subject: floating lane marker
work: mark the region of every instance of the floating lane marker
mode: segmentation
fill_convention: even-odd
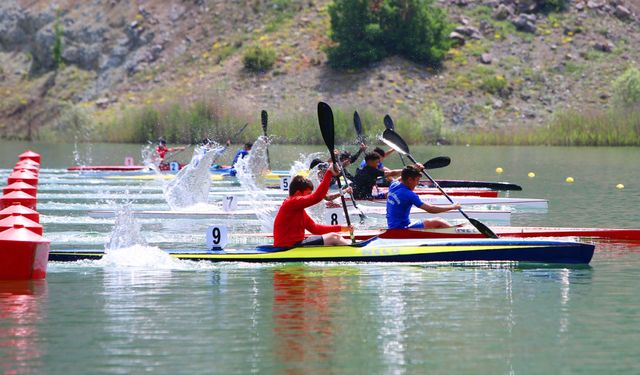
[[[529,172],[528,175],[529,178],[533,178],[535,177],[535,173],[533,172]]]
[[[497,167],[495,171],[497,172],[495,173],[502,174],[504,171],[502,167]]]
[[[616,185],[616,188],[619,189],[624,189],[624,185],[621,183],[620,183]]]
[[[565,179],[566,182],[571,184],[572,183],[574,182],[574,178],[570,176]]]

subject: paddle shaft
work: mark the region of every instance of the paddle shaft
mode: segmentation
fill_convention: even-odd
[[[346,178],[342,169],[340,165],[337,164],[333,148],[329,148],[330,154],[331,152],[332,162],[340,168],[341,174],[337,176],[337,181],[338,187],[340,194],[341,201],[344,212],[347,225],[350,227],[351,225],[350,219],[346,202],[342,190],[342,186],[340,178],[340,175]],[[350,229],[350,234],[352,243],[355,243],[355,237],[354,233]],[[354,206],[356,205],[352,196],[352,202],[354,202]]]
[[[350,194],[351,202],[355,209],[359,211],[359,214],[361,221],[362,224],[366,218],[366,216],[359,208],[353,195],[353,193],[348,193]],[[340,187],[340,177],[344,178],[345,182],[345,186],[348,186],[348,180],[344,172],[344,167],[343,169],[342,163],[338,162],[339,164],[338,163],[340,170],[340,176],[337,176],[338,183],[339,189]],[[341,194],[342,200],[344,205],[344,198],[342,194],[341,192]]]
[[[261,116],[261,123],[263,131],[263,134],[265,138],[265,142],[267,142],[266,153],[268,165],[268,168],[271,169],[270,164],[270,159],[268,147],[268,138],[267,133],[268,119],[268,115],[266,111],[262,109]]]
[[[476,220],[469,217],[462,209],[463,208],[458,208],[458,211],[477,229],[482,233],[489,237],[494,238],[498,238],[498,236],[494,233],[487,227],[483,224]],[[423,168],[422,172],[447,199],[450,203],[454,204],[454,201],[450,197],[439,185]],[[417,162],[410,153],[406,153],[407,157],[415,164]]]

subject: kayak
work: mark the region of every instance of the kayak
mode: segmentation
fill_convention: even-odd
[[[495,226],[490,229],[500,237],[516,238],[567,237],[578,238],[587,240],[624,241],[640,241],[640,229],[610,228],[550,227],[527,227]],[[364,230],[355,232],[355,238],[359,240],[365,240],[377,236],[384,238],[421,238],[425,239],[444,238],[485,238],[485,236],[479,232],[474,227],[467,225],[460,225],[449,228],[431,229],[373,230]],[[244,234],[242,235],[253,237],[272,237],[271,233],[257,233],[253,234]],[[346,239],[350,234],[342,234]]]
[[[152,210],[131,210],[132,215],[137,218],[158,219],[196,219],[257,218],[256,209],[239,209],[228,212],[218,208],[218,210],[196,211],[174,211]],[[473,209],[464,211],[469,216],[481,220],[485,220],[497,222],[510,222],[511,215],[511,211],[507,210],[485,210]],[[415,218],[434,217],[438,216],[447,219],[462,219],[464,218],[459,211],[450,211],[434,215],[419,209],[415,211],[411,210],[411,217]],[[88,210],[88,216],[92,218],[111,218],[116,216],[116,210]],[[364,214],[380,217],[386,216],[386,207],[360,207]],[[359,211],[349,208],[350,217],[355,219],[359,217]],[[272,206],[274,215],[278,206]]]
[[[452,239],[436,240],[414,239],[387,239],[375,237],[369,240],[349,246],[316,246],[285,248],[278,248],[270,246],[261,246],[254,248],[234,250],[203,249],[170,250],[166,251],[173,257],[184,260],[220,262],[390,262],[464,262],[487,261],[528,262],[559,264],[587,264],[591,261],[594,251],[594,245],[573,242],[513,239]],[[78,250],[51,250],[49,256],[49,261],[74,261],[86,259],[101,259],[105,253],[101,250],[82,251]]]
[[[464,196],[456,196],[451,199],[455,202],[465,206],[517,206],[518,208],[539,209],[548,209],[548,199],[528,198],[492,197]],[[449,200],[443,195],[419,194],[421,200],[427,203],[435,205],[446,205],[450,204]],[[365,204],[369,202],[381,204],[386,204],[386,199],[376,199],[370,200],[357,201]]]
[[[439,186],[443,188],[484,188],[499,191],[521,191],[522,187],[513,183],[503,182],[480,181],[468,180],[436,180]],[[421,180],[419,185],[430,187],[436,187],[430,180]]]

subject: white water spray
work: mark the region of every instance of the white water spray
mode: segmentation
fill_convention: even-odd
[[[211,182],[209,169],[213,163],[227,148],[214,143],[206,146],[200,146],[195,148],[193,156],[189,164],[178,173],[175,178],[166,184],[163,189],[165,199],[172,210],[184,209],[195,205],[207,203]]]
[[[252,148],[248,156],[237,161],[234,167],[237,173],[237,177],[241,185],[246,190],[246,200],[253,202],[256,215],[260,222],[262,231],[271,232],[273,229],[273,221],[275,217],[276,210],[273,206],[261,203],[270,199],[261,191],[265,188],[265,176],[269,170],[268,161],[266,151],[270,141],[266,136],[260,136],[253,144]]]
[[[134,218],[131,208],[131,203],[129,202],[118,207],[116,213],[115,224],[108,243],[105,247],[105,252],[130,247],[134,245],[146,245],[147,243],[141,232],[140,225]]]

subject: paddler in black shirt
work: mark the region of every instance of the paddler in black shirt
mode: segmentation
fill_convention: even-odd
[[[368,152],[365,156],[365,166],[357,169],[356,173],[353,179],[353,194],[355,199],[382,199],[386,198],[386,193],[372,194],[372,189],[379,177],[396,177],[401,175],[402,171],[401,169],[390,170],[388,169],[383,170],[378,168],[378,164],[381,158],[379,154],[375,152]]]

